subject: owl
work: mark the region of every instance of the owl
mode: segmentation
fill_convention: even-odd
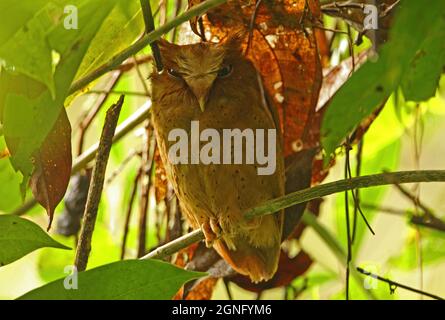
[[[242,214],[247,210],[269,200],[283,195],[285,182],[281,135],[275,112],[270,99],[263,89],[261,78],[252,63],[244,57],[241,47],[242,39],[238,35],[217,44],[205,42],[187,45],[176,45],[163,40],[158,41],[165,71],[151,75],[152,93],[152,119],[162,160],[165,165],[168,179],[172,183],[183,213],[193,228],[200,228],[204,233],[207,246],[212,246],[237,272],[249,276],[253,282],[265,281],[271,278],[277,270],[283,227],[283,211],[247,220]],[[213,129],[220,133],[227,129],[275,130],[278,134],[278,139],[273,147],[276,154],[276,166],[273,174],[265,175],[258,175],[259,161],[236,163],[173,163],[169,157],[169,151],[176,141],[170,141],[169,134],[177,128],[191,135],[192,123],[199,123],[199,130]],[[193,147],[189,147],[189,156],[193,156]]]

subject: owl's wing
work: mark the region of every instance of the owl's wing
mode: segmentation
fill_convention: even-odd
[[[270,117],[271,119],[274,123],[277,130],[279,130],[279,135],[278,133],[279,140],[282,147],[283,140],[280,121],[277,108],[276,107],[273,101],[273,100],[265,89],[261,75],[257,71],[257,79],[262,98],[262,104],[265,110]]]

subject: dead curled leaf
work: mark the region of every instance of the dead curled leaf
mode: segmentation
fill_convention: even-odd
[[[35,198],[46,210],[49,217],[48,231],[50,229],[55,209],[64,196],[70,179],[72,163],[71,142],[71,126],[64,108],[62,108],[61,112],[53,128],[50,132],[39,150],[35,152],[33,159],[35,168],[30,180],[30,187]]]
[[[320,13],[317,0],[305,0],[293,1],[287,0],[279,1],[263,0],[259,6],[257,11],[247,56],[255,66],[263,78],[264,85],[269,95],[273,100],[278,112],[284,137],[285,156],[313,147],[319,141],[307,141],[306,136],[310,117],[314,114],[322,79],[321,65],[318,52],[316,39],[312,28],[303,28],[303,21],[317,19]],[[203,23],[206,33],[211,35],[210,41],[219,40],[231,35],[236,30],[242,30],[248,34],[257,1],[239,0],[241,1],[231,1],[208,12],[204,18]],[[191,21],[192,29],[200,31],[196,19]],[[190,0],[189,6],[195,5],[203,1],[197,0]],[[243,44],[245,50],[249,40],[247,35]]]

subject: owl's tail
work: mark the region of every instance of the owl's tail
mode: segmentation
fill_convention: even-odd
[[[257,219],[261,219],[259,226],[245,232],[240,232],[232,236],[226,236],[222,239],[215,242],[214,247],[219,254],[238,272],[249,277],[254,282],[266,281],[272,278],[278,267],[280,253],[282,226],[282,213],[278,214],[265,216]]]

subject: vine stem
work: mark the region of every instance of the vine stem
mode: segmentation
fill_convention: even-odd
[[[291,206],[336,193],[343,192],[347,190],[381,186],[393,184],[415,183],[422,182],[445,182],[445,170],[419,170],[415,171],[410,171],[392,172],[356,177],[318,185],[314,187],[305,189],[288,194],[282,197],[276,198],[247,211],[244,217],[251,218],[271,214]],[[202,231],[198,229],[160,247],[141,258],[144,259],[150,259],[148,258],[162,259],[177,252],[182,249],[204,238]]]

